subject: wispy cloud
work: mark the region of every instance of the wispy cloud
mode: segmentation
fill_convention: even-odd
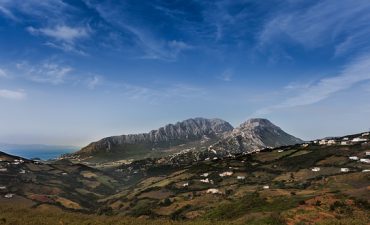
[[[41,28],[28,27],[27,30],[30,34],[38,36],[44,36],[52,39],[52,41],[46,41],[45,45],[50,47],[62,50],[66,52],[70,52],[77,53],[83,55],[88,55],[77,47],[76,46],[78,41],[89,38],[92,30],[88,27],[72,27],[64,25],[56,25],[55,27]]]
[[[275,45],[280,43],[288,38],[297,42],[308,48],[315,48],[325,46],[329,44],[337,45],[336,49],[333,55],[338,55],[343,52],[353,49],[360,49],[366,45],[370,36],[370,25],[368,22],[370,19],[369,9],[370,11],[370,2],[366,0],[358,0],[355,5],[350,1],[346,1],[325,0],[319,2],[308,8],[298,8],[290,7],[295,10],[290,11],[284,10],[279,14],[267,22],[258,37],[260,46],[266,46]]]
[[[25,1],[21,0],[0,0],[0,12],[7,17],[14,20],[14,21],[19,22],[23,19],[22,16],[28,16],[40,18],[44,19],[46,14],[48,16],[48,22],[60,21],[64,19],[65,11],[71,7],[62,0],[45,0],[41,1],[37,0],[29,0]]]
[[[38,65],[31,65],[27,62],[18,63],[17,68],[20,72],[24,74],[26,78],[31,80],[35,82],[44,83],[49,83],[55,85],[61,84],[64,83],[67,76],[73,69],[74,68],[68,66],[60,65],[58,63],[47,61],[44,62]]]
[[[233,70],[231,69],[226,69],[226,70],[222,72],[221,76],[219,78],[224,81],[228,82],[232,80],[233,74]]]
[[[14,14],[8,9],[2,6],[1,5],[0,3],[0,14],[4,15],[6,17],[11,19],[12,20],[16,21],[18,20]]]
[[[32,27],[28,27],[27,29],[31,34],[36,35],[42,35],[47,36],[53,38],[58,41],[61,41],[69,43],[73,43],[78,40],[81,39],[86,38],[88,37],[90,32],[89,31],[86,27],[71,27],[64,25],[57,25],[57,26],[50,28],[39,28],[39,29]]]
[[[162,101],[172,99],[179,100],[196,98],[197,99],[202,98],[206,96],[206,90],[200,87],[184,84],[174,84],[168,85],[161,87],[150,87],[130,84],[128,83],[122,83],[114,86],[118,87],[122,95],[123,95],[129,99],[134,100],[139,100],[146,101],[152,104],[155,104]]]
[[[139,23],[136,18],[130,18],[131,14],[125,7],[125,3],[118,6],[113,6],[108,2],[84,0],[85,4],[98,13],[100,17],[108,24],[116,29],[116,31],[125,34],[128,38],[130,43],[126,43],[126,48],[136,48],[134,52],[142,54],[136,58],[151,59],[157,59],[167,61],[175,61],[181,53],[194,48],[192,45],[182,40],[164,38],[163,35],[159,35],[149,27]]]
[[[81,48],[79,41],[86,39],[91,36],[92,30],[88,25],[80,24],[86,20],[74,18],[76,17],[77,8],[74,7],[62,0],[43,0],[45,1],[31,0],[26,1],[18,0],[0,0],[0,16],[3,15],[13,20],[18,23],[22,23],[29,27],[25,28],[29,33],[35,36],[42,36],[48,39],[44,44],[47,46],[67,52],[78,53],[76,54],[87,55]],[[66,24],[71,24],[73,22],[74,26],[69,26]],[[78,23],[74,20],[83,21]]]
[[[87,79],[87,87],[92,90],[96,88],[98,85],[102,83],[102,78],[100,76],[94,75],[94,76]]]
[[[5,72],[6,71],[0,68],[0,78],[4,78],[8,77],[8,74]]]
[[[2,98],[14,100],[21,100],[25,98],[26,98],[26,92],[25,94],[24,90],[12,90],[4,89],[0,89],[0,98]]]
[[[347,65],[342,69],[337,76],[322,79],[315,83],[316,84],[309,85],[300,92],[298,93],[294,93],[294,96],[287,99],[279,104],[264,108],[258,111],[257,114],[266,114],[278,109],[300,106],[308,105],[316,103],[328,98],[340,91],[348,89],[360,82],[370,80],[370,55],[365,55],[360,57],[359,57]]]

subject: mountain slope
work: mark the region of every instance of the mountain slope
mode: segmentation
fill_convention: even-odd
[[[243,123],[238,127],[234,129],[231,133],[227,133],[220,141],[210,147],[210,150],[216,151],[219,154],[225,155],[226,154],[235,154],[239,153],[255,151],[263,148],[284,146],[298,144],[303,142],[302,140],[284,132],[281,128],[275,125],[266,119],[255,118],[247,121]]]
[[[108,137],[96,142],[95,141],[74,154],[81,157],[108,157],[110,155],[117,159],[116,157],[121,158],[134,157],[138,155],[146,155],[153,150],[167,150],[176,147],[180,147],[180,149],[184,149],[186,144],[191,144],[192,142],[200,142],[206,146],[208,141],[217,139],[224,133],[233,129],[233,127],[227,122],[220,119],[215,119],[195,118],[182,121],[175,124],[169,124],[156,130],[150,131],[149,133],[135,134]],[[199,148],[199,143],[194,144]]]

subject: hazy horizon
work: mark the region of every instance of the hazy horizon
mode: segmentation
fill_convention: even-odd
[[[266,118],[290,134],[305,140],[363,132],[370,129],[370,41],[370,1],[362,0],[356,2],[327,0],[301,1],[247,1],[243,0],[201,1],[142,1],[48,0],[42,1],[0,0],[0,124],[0,143],[64,145],[82,146],[107,136],[147,132],[165,125],[194,117],[219,118],[228,121],[235,127],[247,119],[257,117]]]

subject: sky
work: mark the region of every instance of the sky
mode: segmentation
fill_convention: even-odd
[[[306,140],[362,132],[370,129],[370,0],[263,0],[172,0],[124,0],[0,0],[0,142],[23,144],[35,143],[82,146],[106,136],[144,132],[193,117],[221,118],[236,126],[248,119],[256,117],[267,118],[289,133]]]

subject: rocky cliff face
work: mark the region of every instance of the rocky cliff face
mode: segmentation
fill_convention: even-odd
[[[80,155],[88,155],[100,152],[108,152],[114,149],[125,150],[125,146],[130,145],[145,145],[150,148],[153,148],[161,145],[165,146],[171,143],[174,144],[182,144],[188,141],[194,141],[202,139],[205,136],[220,136],[224,133],[232,130],[233,128],[229,123],[220,119],[216,119],[194,118],[195,119],[190,119],[174,124],[169,124],[156,130],[153,130],[148,133],[123,135],[108,137],[96,142],[94,142],[83,148],[75,154]]]
[[[251,152],[260,149],[270,147],[275,147],[298,144],[303,142],[302,140],[284,132],[281,128],[275,125],[266,119],[254,118],[256,119],[251,119],[243,123],[238,127],[231,132],[226,134],[220,141],[210,147],[209,150],[215,151],[219,154],[223,155],[240,153],[247,152]]]

